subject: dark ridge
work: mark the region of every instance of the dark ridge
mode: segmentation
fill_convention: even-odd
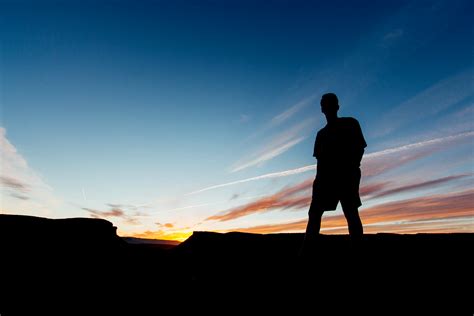
[[[78,218],[57,220],[28,216],[0,215],[0,253],[1,257],[0,310],[1,315],[24,314],[33,306],[36,314],[63,313],[59,306],[84,307],[86,314],[96,314],[95,306],[120,309],[124,304],[135,310],[160,308],[177,299],[179,308],[203,306],[216,302],[241,307],[258,306],[266,311],[280,311],[279,306],[287,304],[295,310],[299,307],[319,308],[328,307],[334,312],[365,314],[369,311],[380,311],[374,307],[379,303],[390,311],[432,311],[439,312],[438,308],[447,308],[453,316],[458,311],[472,313],[473,258],[474,234],[421,234],[411,235],[383,234],[365,235],[362,243],[353,245],[347,235],[326,235],[304,256],[298,256],[304,234],[273,234],[263,235],[234,232],[225,234],[206,232],[195,232],[189,239],[177,246],[167,249],[154,245],[127,243],[117,236],[115,227],[107,220]],[[357,304],[348,304],[355,299]]]
[[[171,240],[151,239],[146,238],[130,237],[121,237],[123,240],[130,244],[137,244],[158,245],[166,245],[172,247],[179,245],[181,243],[178,241]]]
[[[104,248],[115,247],[124,243],[122,239],[116,235],[116,227],[110,222],[104,219],[82,218],[52,219],[31,216],[17,215],[10,215],[0,214],[0,240],[7,245],[26,247],[36,247],[53,248],[59,245],[68,245],[68,247],[81,247]]]

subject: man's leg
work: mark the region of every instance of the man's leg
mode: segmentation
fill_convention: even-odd
[[[351,237],[352,240],[361,240],[363,235],[363,226],[358,212],[358,208],[356,207],[350,207],[343,205],[343,211],[348,224],[349,233]]]
[[[308,213],[309,217],[306,230],[305,239],[311,241],[316,240],[319,236],[322,216],[324,211],[314,203],[311,203],[311,205]]]
[[[308,214],[309,216],[305,235],[304,240],[299,252],[299,256],[311,256],[314,249],[319,238],[319,234],[321,225],[321,220],[323,212],[314,204],[317,204],[312,202]]]

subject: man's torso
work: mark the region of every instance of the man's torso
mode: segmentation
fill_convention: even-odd
[[[366,145],[364,138],[357,120],[349,117],[343,117],[332,123],[327,125],[318,132],[315,144],[314,155],[318,161],[318,173],[329,173],[333,174],[350,170],[358,169],[360,165],[361,152]]]

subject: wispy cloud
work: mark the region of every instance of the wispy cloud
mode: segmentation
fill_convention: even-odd
[[[391,41],[401,37],[404,34],[403,29],[399,28],[397,29],[395,29],[385,34],[383,37],[384,42],[389,41]]]
[[[305,139],[311,125],[315,125],[319,118],[308,118],[301,122],[276,135],[261,148],[236,162],[230,168],[230,172],[237,172],[254,166],[258,166],[284,153]],[[299,112],[313,103],[320,94],[319,92],[305,97],[282,112],[273,117],[268,123],[262,125],[261,128],[248,137],[247,141],[267,132],[287,122]],[[247,116],[242,116],[241,121],[247,122]]]
[[[16,193],[11,193],[10,196],[11,196],[18,199],[23,200],[29,200],[29,197],[28,196]]]
[[[365,155],[362,164],[363,175],[367,177],[378,175],[395,168],[430,155],[448,148],[471,140],[474,135],[473,131],[453,135],[426,140],[401,146],[383,150]]]
[[[264,148],[263,152],[252,160],[241,164],[237,164],[236,166],[232,168],[231,172],[236,172],[253,166],[262,164],[264,162],[272,159],[282,154],[288,150],[302,141],[305,137],[298,137],[300,138],[293,139],[281,144],[271,147]]]
[[[29,186],[21,181],[17,179],[5,176],[0,176],[0,182],[3,186],[14,190],[17,191],[25,192],[29,191]]]
[[[241,124],[244,124],[248,123],[251,119],[250,115],[245,114],[241,114],[237,122]]]
[[[106,219],[115,218],[121,219],[123,221],[128,224],[135,225],[139,225],[140,223],[139,219],[136,217],[140,217],[141,215],[140,213],[136,213],[132,215],[126,213],[123,209],[116,207],[112,207],[108,210],[104,211],[83,207],[82,209],[90,213],[92,218],[102,218]]]
[[[371,224],[365,225],[364,229],[365,233],[377,233],[381,232],[390,233],[411,234],[416,233],[469,233],[473,232],[472,217],[457,217],[455,218],[446,218],[433,220],[431,219],[426,220],[394,222],[375,224]],[[325,233],[339,234],[348,232],[346,227],[339,227],[341,228],[326,229]]]
[[[149,208],[149,205],[147,204],[141,204],[137,205],[133,204],[111,203],[106,204],[106,205],[112,208],[125,209],[123,210],[131,211],[135,211],[135,214],[137,214],[137,216],[145,216],[148,214],[139,211],[137,210],[144,208]]]
[[[171,223],[163,223],[165,224],[158,222],[154,223],[159,227],[162,228],[160,227],[168,228],[172,228],[175,226]]]
[[[48,185],[38,173],[29,166],[26,159],[19,153],[14,145],[8,140],[5,128],[0,127],[0,154],[1,162],[0,191],[2,198],[1,212],[9,212],[23,214],[31,214],[38,215],[38,213],[45,215],[51,215],[63,202],[53,193],[53,189]]]
[[[388,203],[373,207],[362,212],[364,220],[367,224],[385,221],[404,220],[420,220],[474,216],[474,211],[472,208],[472,201],[474,201],[474,190],[471,189],[466,191],[433,195],[424,197],[418,197],[410,199]]]
[[[184,210],[189,209],[194,209],[203,207],[207,207],[220,204],[228,204],[229,202],[228,198],[227,200],[223,200],[214,202],[207,203],[197,204],[188,205],[176,208],[169,209],[152,212],[149,214],[153,214],[167,212],[172,212]],[[259,198],[267,195],[256,195],[254,196],[247,196],[243,197],[237,196],[232,199],[232,201],[249,200]]]
[[[300,220],[282,223],[274,224],[261,225],[250,227],[245,227],[228,230],[231,231],[235,231],[252,233],[267,234],[271,233],[288,232],[300,232],[306,228],[307,222],[307,218]]]
[[[463,178],[470,176],[472,174],[460,174],[456,175],[448,176],[432,180],[415,183],[405,185],[391,189],[382,191],[370,197],[373,198],[378,198],[391,195],[418,190],[422,189],[435,187],[441,184],[443,184]]]
[[[296,185],[284,189],[276,193],[239,207],[230,210],[223,213],[214,215],[205,220],[227,221],[242,217],[250,214],[261,213],[276,209],[299,208],[309,205],[312,197],[307,194],[304,196],[297,196],[302,192],[311,190],[313,179],[308,179]]]
[[[474,214],[472,208],[472,202],[474,199],[474,190],[455,192],[443,194],[437,194],[378,205],[365,210],[360,213],[364,225],[365,231],[373,233],[380,232],[407,233],[413,233],[422,231],[427,232],[453,232],[466,231],[470,232],[474,231]],[[284,223],[232,229],[238,231],[256,233],[271,233],[297,231],[303,231],[307,223],[307,218]],[[347,224],[343,215],[324,217],[322,224],[322,232],[331,233],[343,233],[347,232]]]
[[[468,141],[474,136],[474,132],[466,132],[458,134],[426,140],[401,146],[395,147],[364,155],[362,165],[364,176],[374,176],[412,161],[416,160],[464,141]],[[316,164],[314,164],[293,169],[277,172],[265,174],[258,176],[239,180],[207,187],[188,193],[190,195],[225,187],[249,182],[267,179],[283,177],[294,175],[316,170]]]
[[[269,125],[272,127],[277,126],[288,120],[292,117],[297,113],[309,105],[313,104],[319,96],[319,93],[315,93],[303,99],[290,107],[286,110],[272,118]]]
[[[266,145],[261,149],[247,157],[244,158],[234,164],[231,168],[231,172],[237,172],[253,166],[257,166],[282,154],[305,139],[305,135],[308,131],[309,127],[315,124],[315,119],[309,118],[295,125],[283,132],[277,135]]]
[[[286,109],[282,112],[276,115],[270,119],[270,121],[264,124],[246,139],[246,141],[254,139],[258,136],[260,136],[273,129],[288,121],[308,106],[313,104],[316,100],[319,95],[321,95],[322,89],[317,90],[319,91],[305,97],[299,101],[293,104]]]
[[[93,209],[88,208],[84,208],[82,209],[92,214],[93,217],[107,218],[110,217],[123,217],[125,214],[123,210],[114,208],[108,211],[101,211]]]
[[[435,115],[443,110],[452,106],[474,94],[472,87],[473,73],[472,68],[440,81],[432,86],[424,90],[390,110],[387,114],[383,115],[373,129],[373,136],[382,136],[386,135],[408,123],[415,122],[421,119]]]
[[[268,212],[273,210],[296,209],[307,208],[311,202],[311,190],[313,179],[311,178],[296,185],[285,188],[274,194],[262,198],[255,201],[212,216],[205,220],[228,221],[233,220],[247,215]],[[399,194],[405,192],[413,192],[417,190],[437,187],[443,184],[469,176],[468,174],[460,174],[431,180],[401,185],[393,188],[385,189],[389,186],[389,182],[373,183],[362,186],[360,190],[360,196],[364,197],[368,196],[372,199],[382,197]]]

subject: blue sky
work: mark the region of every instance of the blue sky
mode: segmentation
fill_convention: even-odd
[[[312,148],[316,132],[326,124],[319,107],[320,95],[331,90],[340,97],[340,115],[357,117],[368,141],[361,188],[368,190],[360,214],[375,231],[474,231],[472,193],[473,152],[473,4],[469,1],[300,2],[292,1],[0,1],[2,168],[2,212],[54,217],[89,216],[108,218],[119,228],[119,233],[161,238],[176,238],[193,230],[302,231],[307,208],[308,187],[303,185],[297,196],[304,199],[292,205],[285,191],[315,176],[313,166]],[[416,197],[458,201],[459,213],[444,208],[413,219],[404,212],[392,210],[399,217],[368,217],[395,203],[411,203],[411,212],[417,212]],[[344,231],[344,225],[329,227],[341,215],[339,210],[328,214],[328,232]],[[245,215],[222,221],[210,219],[217,214],[236,214],[245,209]],[[238,183],[202,191],[207,188],[234,182]]]

